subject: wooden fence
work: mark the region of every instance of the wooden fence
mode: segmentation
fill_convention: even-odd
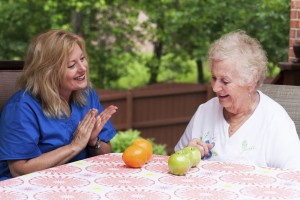
[[[141,136],[148,138],[154,138],[156,143],[162,144],[166,144],[168,153],[172,153],[174,147],[180,138],[191,118],[200,104],[206,102],[209,96],[207,86],[199,84],[179,83],[165,83],[145,87],[145,88],[123,91],[96,90],[104,107],[113,104],[118,106],[118,110],[111,120],[117,130],[135,129],[141,131]]]

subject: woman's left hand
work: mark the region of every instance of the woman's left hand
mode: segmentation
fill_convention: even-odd
[[[116,111],[119,108],[115,107],[117,106],[111,105],[108,107],[97,116],[96,117],[96,121],[88,143],[89,146],[94,146],[96,144],[97,140],[97,138],[100,132],[105,124],[111,117]]]
[[[210,153],[210,150],[214,147],[214,143],[208,143],[204,142],[201,140],[197,138],[193,138],[192,141],[191,139],[187,146],[193,146],[197,148],[201,153],[202,157],[208,157]]]

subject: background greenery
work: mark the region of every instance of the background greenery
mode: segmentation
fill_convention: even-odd
[[[130,130],[123,131],[119,131],[114,138],[110,141],[112,146],[112,151],[116,153],[123,153],[125,149],[131,145],[135,140],[141,137],[140,135],[140,131],[136,130],[128,129]],[[147,139],[152,145],[153,150],[153,154],[160,155],[167,155],[166,146],[165,144],[157,144],[154,139],[155,138],[147,138]]]
[[[38,1],[32,0],[2,0],[0,4],[0,60],[23,60],[27,46],[32,37],[47,30],[60,28],[70,30],[82,35],[86,40],[90,61],[92,81],[95,87],[107,89],[124,89],[138,87],[159,82],[169,81],[203,83],[208,81],[210,77],[206,67],[206,53],[211,42],[230,31],[238,29],[246,30],[252,36],[257,38],[263,45],[268,53],[269,61],[269,75],[273,76],[278,73],[277,62],[287,60],[289,29],[290,0],[284,0],[157,0],[150,1],[146,0],[50,0]],[[143,52],[139,49],[146,40],[155,47],[153,51]],[[138,17],[142,10],[149,19],[139,22]]]

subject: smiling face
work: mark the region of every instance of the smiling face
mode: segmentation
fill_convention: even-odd
[[[250,84],[242,85],[242,78],[236,68],[236,64],[227,59],[228,60],[217,61],[213,61],[211,69],[212,75],[211,85],[213,90],[216,94],[219,100],[219,102],[228,112],[238,114],[236,113],[242,112],[248,108],[250,100],[249,96],[249,92],[254,88],[255,84]]]
[[[60,96],[66,100],[67,101],[69,101],[69,99],[73,91],[79,90],[83,89],[87,87],[87,70],[88,64],[86,59],[81,49],[77,43],[74,48],[70,54],[68,62],[67,61],[68,65],[66,66],[65,79],[63,82],[62,86],[60,89]]]

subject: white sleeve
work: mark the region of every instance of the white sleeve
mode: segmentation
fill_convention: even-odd
[[[214,98],[203,104],[199,105],[197,109],[186,128],[184,132],[174,149],[174,151],[177,151],[187,146],[190,141],[194,138],[201,138],[203,133],[208,131],[211,130],[216,127],[215,125],[215,121],[219,116],[223,116],[222,106],[219,106],[218,98]]]
[[[195,118],[197,111],[191,119],[188,125],[185,130],[185,131],[176,145],[174,149],[175,152],[181,149],[182,149],[187,146],[189,142],[192,138],[192,132],[194,124],[194,122]]]

